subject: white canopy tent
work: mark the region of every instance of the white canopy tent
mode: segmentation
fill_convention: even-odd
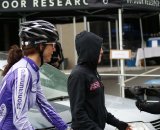
[[[89,24],[86,23],[90,20],[95,20],[95,17],[99,19],[108,20],[110,19],[115,20],[117,31],[116,29],[116,33],[117,49],[123,50],[123,29],[122,31],[123,22],[122,17],[123,19],[124,15],[129,17],[133,14],[137,14],[135,15],[139,17],[141,32],[142,45],[143,43],[143,34],[142,21],[141,19],[144,15],[152,13],[156,13],[160,11],[160,0],[110,0],[112,1],[106,0],[57,0],[53,1],[45,0],[41,1],[33,0],[23,0],[25,1],[17,0],[13,1],[7,0],[0,0],[0,18],[15,17],[20,18],[19,22],[22,22],[26,20],[43,18],[54,19],[55,22],[60,23],[65,23],[69,22],[69,23],[73,22],[74,32],[74,37],[76,34],[76,26],[75,26],[77,16],[79,20],[84,21],[84,29],[89,29]],[[120,74],[121,74],[120,78],[121,96],[124,97],[124,89],[125,85],[124,80],[124,61],[122,58],[120,61]],[[110,26],[109,23],[108,26]],[[110,42],[111,44],[111,39]]]

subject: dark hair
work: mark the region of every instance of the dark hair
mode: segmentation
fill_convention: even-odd
[[[23,55],[26,56],[31,55],[29,54],[34,54],[38,52],[39,52],[40,48],[40,44],[37,45],[31,44],[27,45],[22,45]]]
[[[11,48],[9,50],[7,60],[7,65],[5,67],[3,73],[2,71],[2,76],[5,76],[8,71],[13,65],[14,64],[20,60],[23,56],[22,51],[17,45],[15,45],[11,46]]]
[[[2,71],[2,76],[5,76],[6,74],[13,65],[20,60],[23,56],[27,56],[31,54],[35,54],[35,53],[39,52],[40,44],[37,45],[31,44],[27,45],[22,45],[22,49],[19,48],[18,45],[15,45],[11,46],[11,47],[8,53],[7,61],[7,65],[5,67],[3,73]]]

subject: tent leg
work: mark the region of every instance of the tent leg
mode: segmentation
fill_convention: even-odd
[[[109,45],[110,51],[112,49],[112,45],[111,34],[111,23],[112,22],[108,21],[108,28],[109,40]],[[110,59],[110,67],[113,67],[112,59]]]
[[[90,31],[90,22],[87,22],[87,29],[89,33]]]
[[[124,88],[125,88],[124,75],[124,59],[120,59],[121,74],[120,79],[120,93],[121,97],[125,97]],[[122,30],[122,9],[118,9],[118,14],[119,28],[119,38],[120,50],[123,50],[123,46],[122,33],[123,35]]]
[[[87,20],[86,16],[83,17],[84,25],[84,30],[88,31],[87,30]]]
[[[21,17],[23,18],[19,18],[19,27],[20,29],[20,24],[26,21],[26,17]],[[19,39],[20,46],[21,48],[21,39]]]
[[[73,44],[74,42],[74,49],[75,61],[75,66],[77,63],[77,56],[75,44],[76,31],[76,17],[73,17],[73,31],[74,35],[73,33],[74,39],[73,37],[74,41]]]
[[[159,14],[159,31],[160,29],[160,12]]]
[[[144,61],[144,66],[146,71],[146,62],[144,48],[144,44],[143,31],[142,23],[142,19],[140,17],[139,21],[140,25],[141,39],[141,48],[143,48],[143,52],[144,60],[143,58]]]

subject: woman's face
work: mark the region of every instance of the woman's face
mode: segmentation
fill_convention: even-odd
[[[55,48],[55,44],[56,43],[52,42],[47,44],[43,54],[44,62],[47,63],[51,61],[51,59],[53,52],[57,51],[56,50]]]
[[[101,61],[103,53],[103,49],[101,47],[100,52],[98,62],[99,64]]]

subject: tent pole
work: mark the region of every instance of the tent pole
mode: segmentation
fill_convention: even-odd
[[[84,30],[88,31],[87,30],[87,20],[86,16],[83,17],[84,25]]]
[[[145,71],[146,69],[146,63],[145,54],[144,50],[145,52],[144,47],[144,42],[143,33],[142,20],[143,19],[139,18],[140,27],[141,37],[141,47],[143,51],[144,60],[143,58],[144,63]]]
[[[119,43],[118,30],[118,20],[116,18],[115,22],[115,26],[116,34],[116,49],[119,50],[119,44],[117,43]],[[120,73],[120,61],[121,60],[117,59],[117,63],[118,73]],[[118,83],[120,83],[120,77],[118,75]]]
[[[117,43],[119,43],[118,30],[118,20],[115,20],[115,24],[116,34],[116,49],[119,50],[119,44]],[[117,62],[118,68],[120,65],[119,60],[118,58]]]
[[[110,51],[112,49],[112,45],[111,32],[111,24],[109,20],[108,22],[108,28],[109,40],[109,45]],[[110,59],[110,67],[113,67],[112,59]]]
[[[20,24],[26,21],[26,17],[21,17],[23,18],[19,18],[19,27],[20,29]],[[19,43],[21,48],[21,39],[19,37]]]
[[[87,22],[87,27],[89,33],[90,31],[90,22]]]
[[[160,30],[160,13],[159,13],[159,30]],[[160,31],[159,31],[160,32]]]
[[[120,79],[120,91],[121,97],[125,97],[124,88],[125,88],[124,75],[124,59],[120,59],[121,74]],[[118,14],[119,28],[119,38],[120,50],[123,50],[123,46],[122,33],[123,35],[122,30],[122,9],[118,9]]]
[[[59,25],[59,33],[60,31],[59,35],[60,33],[60,38],[59,39],[62,47],[63,49],[63,36],[62,29],[62,25]],[[64,62],[63,61],[61,67],[62,65],[62,70],[64,70],[65,69],[64,64]]]
[[[73,36],[75,36],[73,38],[74,42],[73,40],[74,45],[74,49],[75,61],[75,66],[77,63],[77,56],[75,44],[76,30],[76,17],[74,15],[73,20],[73,34],[74,32]]]

